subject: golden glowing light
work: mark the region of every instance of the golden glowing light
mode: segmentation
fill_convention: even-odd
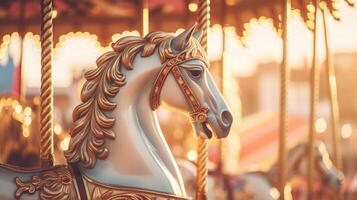
[[[325,119],[324,118],[320,118],[316,120],[315,123],[315,129],[317,133],[322,133],[326,131],[327,127],[327,123]]]
[[[35,96],[33,99],[33,103],[36,105],[40,105],[41,100],[39,96]]]
[[[12,100],[11,103],[12,107],[17,107],[15,106],[19,104],[20,103],[16,100]],[[9,100],[9,102],[10,102],[10,101]]]
[[[21,113],[22,111],[22,106],[20,105],[16,105],[15,108],[15,112],[17,113]]]
[[[33,35],[33,40],[36,42],[40,42],[40,36],[38,35]]]
[[[112,35],[112,42],[116,42],[121,36],[119,33],[115,33],[117,34]]]
[[[8,34],[7,34],[3,36],[3,41],[5,42],[9,42],[11,38],[12,37]]]
[[[194,150],[190,150],[187,154],[187,159],[191,161],[195,161],[197,158],[197,152]]]
[[[350,137],[351,137],[353,130],[352,131],[352,126],[349,124],[344,124],[343,126],[342,124],[341,130],[341,134],[342,138],[346,139]]]
[[[55,19],[56,18],[58,14],[57,10],[54,9],[52,12],[52,19]]]
[[[24,109],[24,113],[26,116],[30,116],[32,112],[32,111],[30,107],[27,107]]]
[[[273,186],[270,190],[270,194],[274,199],[278,199],[280,195],[279,191],[274,187]]]
[[[0,47],[1,49],[5,49],[7,46],[7,44],[6,43],[2,43]]]
[[[341,10],[342,6],[342,1],[333,1],[333,4],[332,5],[335,10]]]
[[[149,9],[146,7],[144,7],[142,13],[143,11],[143,36],[145,36],[149,31]]]
[[[208,51],[209,59],[212,61],[216,61],[221,59],[222,55],[222,50],[223,46],[222,44],[223,40],[223,35],[222,26],[219,24],[214,24],[209,30],[209,37],[210,39],[208,45]]]
[[[29,32],[25,34],[25,38],[29,38],[33,37],[33,33],[31,32]]]
[[[7,46],[7,44],[6,43],[2,43],[0,47],[1,49],[5,49]]]
[[[327,7],[327,3],[325,1],[321,1],[320,3],[319,1],[319,7],[322,9],[326,9]]]
[[[190,12],[196,12],[198,8],[198,7],[197,3],[189,3],[188,8]]]
[[[30,125],[32,121],[31,117],[27,116],[26,116],[24,120],[25,125],[29,126]]]
[[[0,100],[0,111],[1,111],[3,107],[8,107],[12,108],[12,112],[11,115],[14,120],[16,120],[22,124],[22,134],[24,137],[28,137],[30,133],[29,128],[30,125],[32,121],[32,119],[30,115],[31,113],[31,109],[28,107],[26,107],[23,111],[23,108],[19,103],[17,100],[11,98],[3,99],[5,98],[1,99]]]
[[[25,138],[27,138],[28,137],[30,133],[28,129],[26,128],[24,128],[22,133]]]
[[[97,36],[90,34],[87,32],[69,32],[69,33],[60,37],[60,42],[56,46],[54,53],[54,59],[53,63],[54,67],[53,77],[54,81],[54,85],[58,87],[70,87],[74,77],[78,77],[82,73],[84,69],[88,69],[88,67],[92,67],[96,66],[96,58],[99,57],[102,52],[101,48],[102,48],[97,40]],[[40,81],[40,78],[36,79]],[[39,86],[39,83],[35,84]],[[66,76],[63,75],[66,74]]]
[[[67,150],[69,145],[70,139],[70,137],[68,136],[66,137],[61,141],[60,146],[62,150]]]
[[[5,54],[6,51],[9,43],[11,39],[11,36],[8,34],[7,34],[3,36],[3,41],[0,46],[0,59],[2,59]]]
[[[17,39],[19,38],[19,33],[17,32],[13,32],[11,35],[12,38]]]
[[[180,28],[176,30],[175,34],[178,35],[184,31],[186,29]]]
[[[280,62],[282,53],[282,41],[272,24],[272,20],[263,17],[259,17],[244,25],[246,29],[242,37],[238,36],[234,28],[226,29],[226,58],[225,62],[232,66],[234,75],[242,77],[252,75],[256,70],[258,65],[262,63],[275,62]],[[104,51],[112,50],[109,44],[99,44],[97,35],[86,32],[70,32],[59,37],[59,42],[54,45],[55,49],[53,57],[53,81],[54,87],[70,87],[75,79],[85,71],[96,66],[95,61]],[[305,23],[298,14],[298,11],[294,11],[289,21],[289,65],[293,68],[300,68],[311,62],[312,48],[311,42],[312,38],[311,32],[306,28]],[[352,52],[356,51],[357,40],[355,40],[356,30],[350,28],[355,22],[357,16],[355,8],[348,8],[344,5],[333,5],[337,8],[342,6],[340,15],[344,20],[338,23],[331,22],[330,37],[334,39],[332,48],[337,52]],[[40,73],[29,73],[35,71],[39,72],[41,67],[40,54],[40,36],[30,32],[26,34],[24,44],[23,64],[24,86],[31,88],[36,88],[40,87]],[[17,32],[3,36],[0,46],[0,61],[2,65],[7,64],[7,55],[12,55],[17,65],[21,40],[17,39],[19,37]],[[208,44],[209,47],[210,61],[220,61],[222,54],[222,25],[212,25],[210,29]],[[196,9],[197,1],[188,1],[191,3],[186,7],[187,11]],[[324,48],[319,48],[318,53],[319,60],[324,60],[325,55]],[[111,39],[115,41],[126,34],[130,34],[133,32],[126,32],[122,34],[114,34]],[[227,0],[227,4],[236,4],[239,0]],[[311,29],[313,26],[313,21],[310,20],[306,23]],[[315,10],[313,5],[309,4],[308,8],[310,12]],[[148,15],[149,10],[140,10]],[[181,32],[184,29],[178,29],[177,33]],[[324,37],[319,37],[322,41]],[[149,21],[146,18],[144,22]],[[56,13],[55,9],[52,13]],[[61,14],[57,13],[57,17]]]
[[[310,2],[307,6],[307,10],[310,12],[314,12],[315,8],[313,4],[311,3]]]
[[[239,0],[226,0],[227,5],[231,6],[235,5],[238,1]]]
[[[54,127],[54,132],[56,135],[60,135],[62,132],[62,127],[58,124],[57,123]]]

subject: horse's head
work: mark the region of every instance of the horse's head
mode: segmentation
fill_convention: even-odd
[[[342,173],[332,164],[325,146],[322,142],[316,142],[314,146],[313,152],[314,162],[314,179],[318,179],[322,181],[326,185],[331,186],[334,190],[339,191],[341,188],[344,177]],[[292,164],[292,168],[295,169],[293,173],[301,174],[306,176],[308,164],[307,154],[308,155],[308,144],[301,144],[294,148],[289,152],[289,159],[296,160]]]
[[[195,32],[195,26],[193,26],[171,40],[171,50],[175,56],[164,63],[159,75],[155,83],[152,94],[151,103],[152,107],[157,107],[159,103],[154,96],[160,96],[160,103],[167,107],[172,108],[180,112],[188,113],[195,129],[197,133],[205,133],[205,137],[212,138],[212,131],[217,138],[223,138],[228,135],[233,119],[230,109],[218,89],[208,69],[208,62],[207,57],[203,49],[199,43],[201,32],[199,31]]]
[[[106,139],[114,140],[120,132],[126,131],[127,126],[118,126],[116,121],[123,121],[123,116],[135,127],[145,126],[145,133],[149,134],[159,129],[155,120],[155,115],[150,110],[155,110],[161,105],[166,105],[179,111],[188,113],[198,133],[204,132],[207,137],[211,138],[213,131],[218,138],[227,137],[233,120],[229,108],[223,99],[207,69],[208,65],[206,53],[199,43],[200,32],[196,32],[194,26],[177,36],[169,33],[159,32],[152,32],[143,37],[128,36],[119,39],[111,45],[112,50],[105,53],[97,59],[97,68],[90,70],[85,74],[86,82],[83,86],[81,94],[82,103],[76,107],[73,113],[74,126],[71,130],[71,140],[65,156],[70,163],[81,162],[88,168],[92,168],[96,164],[97,158],[106,159],[110,153],[106,143]],[[125,91],[124,96],[118,95],[121,90]],[[131,111],[138,111],[133,116]],[[162,144],[160,140],[154,145]],[[121,133],[120,137],[127,138]],[[142,70],[135,70],[138,66]],[[130,114],[133,119],[128,119]],[[150,114],[150,119],[146,114]]]
[[[340,191],[344,177],[342,173],[333,165],[329,157],[329,155],[324,144],[320,142],[316,144],[314,149],[316,168],[321,178],[324,183],[330,185],[334,189],[337,191]]]

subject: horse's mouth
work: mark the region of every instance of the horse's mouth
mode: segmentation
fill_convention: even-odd
[[[214,132],[211,126],[206,122],[204,123],[202,123],[203,130],[205,134],[205,136],[209,139],[211,139],[213,135],[213,131]]]

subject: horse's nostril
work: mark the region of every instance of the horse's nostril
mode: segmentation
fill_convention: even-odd
[[[232,123],[233,119],[232,115],[229,111],[225,110],[227,111],[223,111],[221,114],[221,119],[224,125],[226,126],[230,126]]]

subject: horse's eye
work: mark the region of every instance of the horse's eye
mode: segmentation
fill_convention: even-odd
[[[190,69],[189,71],[190,75],[194,78],[199,78],[201,75],[202,74],[202,70],[198,69]]]

